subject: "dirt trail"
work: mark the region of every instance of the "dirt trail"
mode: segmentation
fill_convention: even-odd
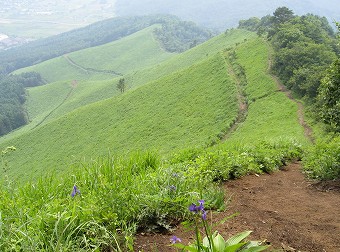
[[[293,163],[283,169],[270,175],[266,174],[259,176],[254,175],[227,182],[223,185],[231,199],[226,212],[212,214],[213,222],[217,223],[224,218],[237,212],[240,214],[216,228],[225,238],[240,231],[249,230],[253,231],[251,239],[266,240],[273,250],[279,251],[334,252],[340,252],[340,183],[326,184],[314,183],[306,179],[300,170],[302,166],[298,163]],[[193,242],[193,233],[184,231],[183,227],[179,226],[173,234],[138,234],[135,245],[135,251],[177,251],[168,246],[170,237],[174,234],[182,239],[183,243]]]
[[[268,67],[267,71],[268,73],[275,82],[278,88],[278,91],[283,92],[288,98],[298,104],[298,119],[300,124],[304,129],[304,133],[306,138],[310,140],[313,144],[315,140],[313,136],[313,132],[311,128],[312,127],[309,127],[304,118],[304,108],[302,103],[293,98],[291,91],[288,90],[281,82],[277,76],[273,75],[270,71],[270,70],[272,66],[272,60],[270,55],[268,62]]]

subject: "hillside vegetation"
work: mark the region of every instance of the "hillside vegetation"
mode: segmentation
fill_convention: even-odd
[[[14,73],[31,72],[38,72],[48,83],[63,80],[89,80],[111,79],[141,68],[145,68],[161,62],[174,55],[163,50],[160,43],[153,34],[158,25],[154,25],[113,42],[98,46],[70,53],[41,63],[36,65],[18,70]]]
[[[137,229],[155,230],[160,229],[170,230],[174,220],[188,219],[187,206],[191,203],[203,198],[208,208],[223,209],[224,195],[213,182],[241,176],[251,172],[261,173],[277,169],[289,160],[301,157],[301,142],[305,142],[296,116],[297,108],[283,95],[277,104],[270,98],[278,92],[276,84],[267,73],[269,47],[262,39],[252,38],[237,46],[228,46],[187,67],[118,96],[80,108],[17,138],[9,142],[18,148],[4,157],[8,162],[4,174],[11,177],[33,178],[44,172],[58,175],[36,180],[11,195],[9,187],[3,186],[0,207],[4,216],[17,216],[5,218],[2,233],[5,241],[0,245],[3,250],[15,247],[31,250],[89,250],[93,247],[103,251],[107,249],[122,251],[133,247],[132,237]],[[235,122],[240,106],[238,97],[241,91],[237,84],[242,79],[247,79],[242,87],[249,100],[249,109],[246,118],[231,135],[231,140],[221,145],[214,139],[224,135]],[[71,155],[75,161],[82,156],[91,157],[107,154],[107,148],[116,153],[122,153],[124,159],[117,154],[113,158],[102,158],[87,164],[83,163],[70,167]],[[291,123],[284,129],[278,124],[281,112]],[[147,150],[158,150],[169,158],[169,162],[161,161],[159,156]],[[24,205],[32,206],[24,213],[15,211]],[[209,43],[218,42],[228,37],[222,35]],[[266,112],[273,104],[281,109]],[[132,154],[137,150],[145,150],[148,152]],[[21,224],[29,220],[30,228]],[[218,144],[205,150],[207,144]],[[255,141],[252,135],[262,137]],[[265,125],[272,129],[266,133]],[[240,67],[245,71],[238,71]]]
[[[59,117],[77,108],[93,102],[109,98],[120,93],[115,87],[121,77],[104,81],[93,81],[90,79],[102,78],[102,75],[98,77],[98,74],[89,74],[89,81],[81,80],[75,82],[75,78],[67,81],[52,83],[48,85],[28,89],[28,96],[26,104],[29,120],[32,122],[26,126],[7,135],[1,138],[4,141],[16,137],[37,126]],[[126,81],[126,89],[133,89],[144,84],[180,70],[209,57],[209,55],[213,55],[225,48],[231,47],[247,39],[255,37],[255,33],[239,30],[234,30],[226,34],[220,35],[181,54],[173,54],[172,58],[166,60],[155,66],[136,71],[133,71],[123,76]],[[53,69],[59,70],[59,61],[50,60],[56,64],[48,67],[43,62],[35,67],[41,69],[46,69],[48,73],[54,73]],[[70,77],[72,76],[72,68],[67,68],[65,64],[65,74]],[[97,53],[102,55],[100,48],[106,49],[106,47],[96,47]],[[130,54],[131,61],[135,61],[134,54]],[[149,33],[138,32],[138,34],[147,36]],[[55,75],[56,78],[62,78],[63,75]],[[154,57],[162,59],[157,53]],[[123,41],[130,41],[128,37]],[[132,45],[135,40],[131,39]],[[149,50],[145,50],[147,55]],[[140,36],[131,36],[134,38]],[[117,42],[118,47],[121,44]]]
[[[42,172],[46,172],[46,167],[65,169],[67,164],[83,157],[89,157],[103,155],[109,150],[119,153],[135,150],[157,149],[161,152],[172,150],[187,146],[204,145],[209,136],[217,134],[232,123],[237,113],[237,103],[235,99],[235,87],[226,74],[227,70],[220,55],[210,57],[200,63],[120,96],[78,109],[57,120],[29,132],[16,139],[11,139],[10,143],[20,151],[11,154],[11,167],[21,167],[20,171],[13,168],[13,175],[25,174],[25,169],[29,169],[33,166],[36,170],[32,176],[36,176]],[[26,163],[26,157],[30,157],[30,163]]]

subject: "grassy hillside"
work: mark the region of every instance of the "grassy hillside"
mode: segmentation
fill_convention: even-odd
[[[245,91],[247,95],[249,103],[249,107],[246,120],[236,132],[232,135],[231,140],[242,141],[246,143],[250,143],[261,140],[288,139],[294,139],[305,142],[303,127],[299,125],[297,112],[298,108],[296,102],[288,99],[283,92],[278,92],[277,85],[272,77],[268,74],[269,54],[269,45],[260,40],[256,40],[242,45],[241,44],[236,52],[237,61],[244,67],[247,78],[247,85]]]
[[[186,148],[204,146],[214,140],[229,128],[237,118],[239,107],[235,79],[229,76],[231,64],[226,64],[225,49],[232,51],[233,42],[244,41],[236,47],[236,61],[245,71],[247,82],[245,90],[249,106],[246,119],[228,138],[225,145],[230,146],[234,143],[255,144],[265,140],[272,141],[280,139],[304,142],[303,129],[298,122],[296,104],[278,91],[276,84],[267,72],[268,62],[269,46],[260,39],[252,37],[251,33],[234,30],[227,35],[223,34],[207,42],[154,67],[127,76],[128,84],[134,87],[124,94],[86,106],[81,106],[95,101],[100,96],[105,97],[113,95],[112,82],[99,82],[102,86],[91,85],[91,81],[73,88],[69,83],[61,83],[66,88],[60,93],[60,97],[67,96],[67,100],[47,98],[41,102],[34,98],[40,96],[49,86],[36,88],[30,90],[33,99],[29,110],[32,115],[36,115],[36,125],[47,114],[46,108],[52,109],[59,106],[51,115],[50,119],[61,117],[53,121],[46,120],[42,125],[33,130],[22,132],[14,137],[2,138],[2,148],[11,145],[17,146],[18,151],[10,155],[11,173],[15,176],[20,176],[33,167],[35,177],[44,170],[64,170],[70,162],[78,160],[83,157],[89,158],[104,155],[109,151],[116,153],[125,153],[138,150],[156,150],[164,154]],[[59,83],[49,85],[58,93]],[[143,78],[149,84],[137,88],[142,82]],[[47,105],[50,99],[55,106]],[[20,170],[14,169],[21,166]],[[29,158],[30,162],[25,161]]]
[[[156,27],[161,27],[158,25],[153,25],[141,31],[119,40],[99,47],[94,47],[69,54],[69,57],[76,63],[86,68],[92,68],[94,69],[114,71],[123,74],[157,64],[169,58],[175,54],[173,53],[166,53],[161,47],[159,41],[155,38],[153,33]]]
[[[34,71],[40,73],[43,78],[48,82],[53,82],[63,80],[80,80],[89,79],[94,80],[103,79],[109,79],[132,71],[138,69],[144,68],[162,62],[175,54],[163,51],[158,41],[154,38],[153,31],[159,25],[154,25],[116,41],[104,45],[82,50],[49,60],[34,66],[18,70],[14,73],[18,73]],[[112,71],[106,73],[102,70]]]
[[[228,76],[224,59],[220,53],[197,64],[142,87],[119,96],[81,108],[59,119],[27,133],[16,139],[2,143],[2,146],[13,145],[19,150],[9,157],[13,176],[25,176],[30,169],[30,175],[35,176],[46,170],[65,169],[72,160],[77,160],[82,157],[93,157],[106,154],[109,150],[118,153],[125,153],[129,151],[154,149],[163,153],[189,146],[197,146],[206,144],[210,136],[215,136],[231,124],[237,114],[236,88]],[[20,170],[14,168],[20,166]],[[29,157],[30,162],[26,162]]]
[[[38,125],[41,125],[73,110],[84,105],[111,97],[118,94],[118,90],[115,87],[120,77],[115,79],[112,77],[105,81],[78,80],[76,86],[67,97],[73,82],[77,78],[72,78],[68,81],[57,82],[42,86],[28,89],[28,100],[26,104],[29,118],[32,123],[1,138],[4,141],[20,135],[30,130]],[[151,67],[125,75],[127,85],[127,89],[133,89],[139,86],[167,75],[187,67],[208,57],[226,48],[234,46],[238,43],[256,36],[252,33],[247,31],[238,30],[234,30],[226,34],[221,35],[210,40],[181,54],[174,55],[169,59],[161,63]],[[53,75],[52,69],[59,69],[59,64],[61,57],[55,60],[55,65],[48,62],[36,66]],[[65,72],[70,78],[78,75],[71,75],[75,69],[72,66],[68,68],[63,64],[64,71],[59,71],[62,77]],[[102,47],[97,47],[95,50],[99,53]],[[96,79],[98,75],[94,74],[90,79]],[[144,34],[147,40],[147,34],[141,32],[134,34]],[[58,74],[52,78],[61,78]],[[127,37],[124,41],[130,41]],[[158,53],[154,58],[158,58]]]
[[[146,81],[155,80],[167,74],[177,71],[181,69],[189,66],[221,51],[227,48],[232,47],[248,39],[255,38],[256,34],[248,31],[242,30],[232,30],[227,33],[222,34],[211,39],[204,43],[199,45],[164,62],[160,64],[156,67],[134,72],[127,75],[126,76],[128,83],[133,83],[134,86],[138,86],[146,82]]]
[[[261,38],[253,38],[230,49],[222,46],[225,39],[224,35],[212,40],[220,43],[215,48],[223,48],[213,54],[207,50],[195,59],[201,59],[187,68],[183,67],[195,58],[193,53],[191,58],[177,63],[184,68],[176,71],[176,66],[169,69],[169,74],[158,79],[155,69],[149,69],[151,79],[157,79],[118,96],[79,108],[1,145],[0,150],[11,144],[18,148],[5,157],[9,164],[1,170],[2,175],[23,180],[34,178],[33,182],[17,190],[9,183],[1,184],[0,209],[3,214],[2,242],[0,248],[6,251],[15,246],[25,250],[58,250],[87,251],[108,249],[122,251],[126,248],[132,250],[133,236],[137,229],[154,230],[158,228],[169,230],[174,223],[189,218],[188,205],[204,198],[206,209],[224,209],[225,192],[219,189],[214,182],[242,176],[249,173],[269,172],[279,168],[286,162],[301,157],[302,153],[301,145],[307,142],[297,119],[297,106],[283,94],[279,92],[274,79],[267,73],[269,47]],[[249,100],[244,121],[238,120],[242,105],[240,97]],[[224,141],[206,149],[210,136],[214,141],[217,136],[225,136]],[[74,166],[69,163],[83,158],[92,158],[96,161],[78,163]],[[42,108],[31,104],[32,113],[38,116]],[[71,91],[74,86],[64,83],[66,89]],[[225,134],[231,124],[235,130]],[[163,158],[154,154],[152,150],[160,152]],[[133,153],[137,150],[148,150],[144,153]],[[49,176],[36,180],[40,174]],[[56,92],[63,93],[54,86]],[[166,71],[160,66],[160,72]],[[102,155],[106,158],[95,158]]]

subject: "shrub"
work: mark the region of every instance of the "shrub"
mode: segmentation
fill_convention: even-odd
[[[325,142],[321,142],[309,148],[304,156],[303,161],[303,165],[306,172],[310,177],[322,180],[336,179],[340,179],[340,137],[334,137],[331,141],[327,143]]]

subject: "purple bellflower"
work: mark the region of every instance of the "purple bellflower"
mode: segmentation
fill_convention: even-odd
[[[199,205],[193,204],[192,203],[189,207],[189,211],[190,211],[196,214],[200,212],[202,213],[202,219],[205,220],[206,220],[206,216],[207,214],[205,210],[204,209],[204,200],[199,200]]]
[[[181,242],[181,239],[176,236],[172,236],[170,239],[170,242],[173,244],[178,243],[176,242]]]
[[[78,189],[76,185],[74,185],[73,188],[71,195],[73,197],[77,196],[75,195],[77,194],[81,194],[79,189]]]

